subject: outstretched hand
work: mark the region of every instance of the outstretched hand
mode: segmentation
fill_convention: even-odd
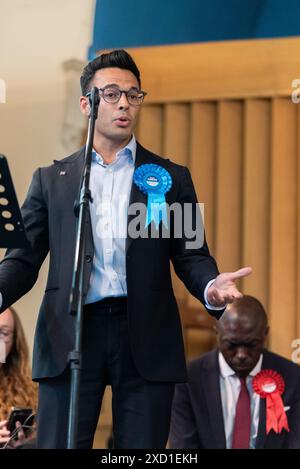
[[[236,288],[235,282],[240,278],[250,275],[252,272],[252,267],[244,267],[234,272],[222,273],[218,275],[213,283],[209,288],[207,292],[207,299],[211,305],[217,307],[226,306],[226,304],[231,303],[235,300],[240,298],[244,295]]]

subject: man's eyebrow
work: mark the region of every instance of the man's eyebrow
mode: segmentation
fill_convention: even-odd
[[[118,87],[116,88],[120,89],[120,85],[119,85],[115,83],[110,83],[112,84],[108,84],[101,88],[104,89],[112,87]],[[128,91],[132,89],[139,90],[139,88],[135,86],[131,86]]]
[[[118,84],[114,83],[109,83],[111,84],[107,84],[102,88],[112,87],[116,87],[120,88],[120,86]]]

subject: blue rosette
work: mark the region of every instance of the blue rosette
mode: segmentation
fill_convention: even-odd
[[[161,221],[168,229],[168,225],[165,194],[172,188],[172,179],[168,171],[164,168],[156,164],[143,164],[136,169],[133,176],[133,180],[136,185],[142,192],[148,196],[146,221],[144,226],[147,227],[153,220],[157,229]]]

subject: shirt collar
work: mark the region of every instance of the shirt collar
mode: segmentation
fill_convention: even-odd
[[[132,137],[128,144],[123,148],[119,150],[116,154],[116,158],[112,164],[116,163],[119,160],[120,156],[126,156],[134,163],[135,163],[136,155],[137,144],[136,139],[134,135],[132,135]],[[101,155],[97,153],[95,149],[93,149],[92,154],[92,159],[97,162],[103,166],[108,166],[104,164],[103,159]]]
[[[218,357],[219,361],[220,373],[223,378],[227,378],[226,377],[235,375],[235,373],[233,369],[229,366],[221,352],[219,352],[219,356]],[[253,369],[251,371],[248,376],[254,376],[259,372],[261,371],[263,356],[262,354],[261,354],[257,363]]]

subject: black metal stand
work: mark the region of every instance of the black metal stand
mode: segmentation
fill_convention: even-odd
[[[97,117],[100,98],[98,89],[95,86],[90,93],[90,110],[87,140],[85,152],[85,158],[79,193],[79,200],[75,202],[74,209],[75,215],[78,219],[77,229],[76,246],[71,293],[70,300],[70,314],[76,315],[75,334],[75,348],[69,355],[69,359],[71,374],[71,382],[67,449],[76,449],[78,429],[79,391],[82,359],[81,358],[83,311],[83,285],[86,243],[86,222],[89,209],[89,204],[92,200],[89,186],[91,163],[95,123]]]
[[[19,207],[12,179],[11,177],[7,160],[4,155],[0,154],[0,248],[26,248],[31,247],[26,236],[21,213]]]

